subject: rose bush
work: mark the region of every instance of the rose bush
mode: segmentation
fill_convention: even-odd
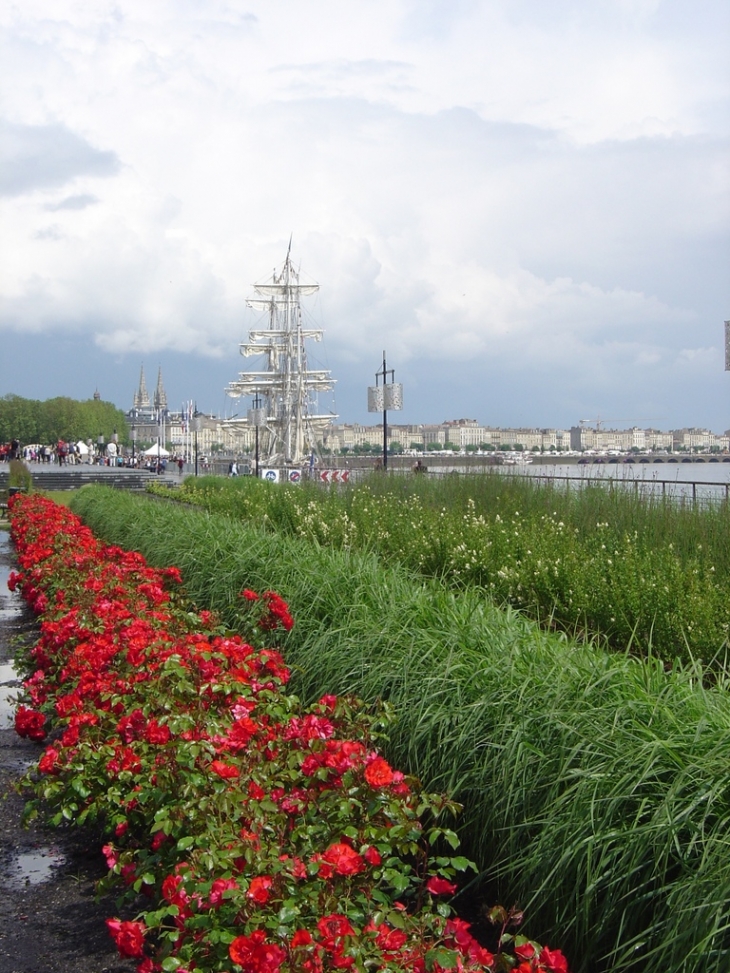
[[[284,689],[290,675],[278,651],[261,643],[295,624],[284,601],[276,592],[241,592],[241,635],[224,630],[209,613],[193,611],[180,590],[177,569],[152,570],[138,553],[104,546],[66,509],[34,495],[11,500],[12,533],[21,570],[9,579],[42,618],[40,636],[28,657],[27,700],[16,715],[17,731],[37,741],[51,735],[37,768],[25,780],[34,793],[27,814],[50,808],[53,823],[99,821],[110,833],[103,850],[110,872],[102,888],[118,887],[139,913],[134,921],[111,918],[107,924],[121,955],[138,959],[138,973],[231,971],[266,973],[339,970],[504,971],[568,973],[564,955],[511,932],[520,917],[494,909],[499,930],[494,953],[482,946],[444,898],[456,890],[455,878],[472,866],[465,858],[443,852],[459,844],[446,819],[457,809],[445,796],[429,794],[389,765],[376,748],[389,716],[387,709],[368,714],[356,700],[326,696],[307,710]]]

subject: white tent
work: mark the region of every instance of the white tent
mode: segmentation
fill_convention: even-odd
[[[161,446],[154,445],[148,449],[144,451],[143,455],[151,457],[169,457],[171,453]]]

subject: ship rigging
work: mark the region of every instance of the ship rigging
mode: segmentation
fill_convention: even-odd
[[[315,454],[325,429],[337,416],[333,413],[319,414],[317,410],[317,393],[333,390],[335,382],[329,371],[308,368],[305,341],[322,341],[323,329],[304,327],[301,299],[317,292],[320,286],[314,282],[304,283],[291,263],[291,240],[283,267],[264,282],[254,284],[254,295],[246,301],[249,308],[265,312],[269,326],[250,330],[247,342],[240,344],[240,352],[244,357],[263,356],[266,367],[259,371],[240,372],[237,380],[230,382],[225,391],[230,397],[253,396],[253,404],[245,420],[230,420],[231,424],[255,425],[260,435],[260,448],[263,461],[270,466],[300,465]]]

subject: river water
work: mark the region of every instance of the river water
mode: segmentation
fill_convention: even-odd
[[[528,477],[542,482],[575,487],[601,483],[631,490],[644,497],[664,498],[679,502],[706,504],[730,500],[730,463],[684,463],[679,462],[646,463],[580,463],[548,464],[535,463],[525,465],[485,467],[485,472],[502,476]],[[473,473],[475,468],[456,465],[443,468],[443,472]]]
[[[619,463],[559,464],[548,466],[537,463],[525,466],[502,466],[497,468],[501,474],[524,476],[538,479],[540,482],[579,486],[600,483],[632,490],[641,496],[704,504],[730,500],[730,463],[680,463]]]

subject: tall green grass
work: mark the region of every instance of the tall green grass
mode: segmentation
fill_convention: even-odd
[[[460,830],[466,852],[478,861],[492,897],[527,909],[531,934],[565,945],[575,971],[641,971],[645,973],[728,973],[730,958],[730,698],[724,686],[704,688],[701,670],[676,666],[669,672],[655,657],[644,661],[546,633],[513,611],[499,611],[471,590],[457,595],[400,567],[385,568],[373,554],[328,549],[221,516],[183,509],[94,487],[82,490],[72,506],[106,540],[140,550],[155,564],[178,564],[192,598],[236,624],[241,587],[275,588],[289,601],[297,624],[285,644],[286,659],[294,669],[293,688],[307,700],[332,691],[391,701],[399,717],[389,743],[389,755],[401,768],[417,773],[428,787],[447,789],[465,805]]]
[[[494,474],[429,481],[422,477],[372,477],[366,484],[346,490],[324,490],[314,486],[276,487],[253,480],[232,481],[216,478],[186,480],[182,496],[213,511],[223,512],[328,546],[376,551],[386,563],[397,562],[457,588],[480,587],[498,602],[525,610],[534,618],[572,633],[581,631],[600,636],[610,647],[660,655],[669,662],[678,657],[724,665],[730,622],[730,510],[726,504],[703,510],[638,497],[629,492],[597,485],[571,490]]]

